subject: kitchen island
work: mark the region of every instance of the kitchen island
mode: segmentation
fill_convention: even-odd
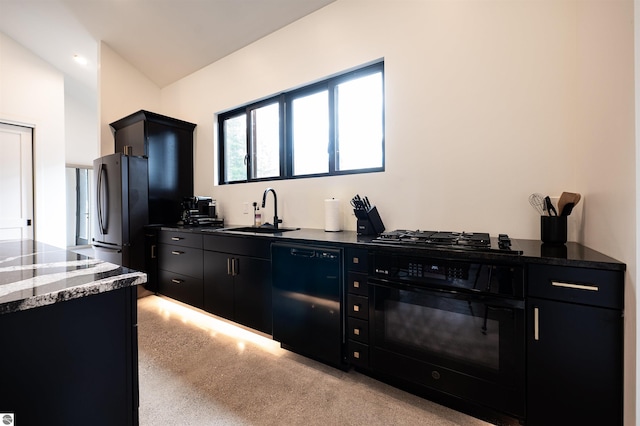
[[[55,424],[138,425],[137,319],[136,286],[146,282],[146,274],[31,240],[0,241],[0,333],[4,349],[0,358],[0,372],[3,382],[0,392],[0,412],[9,414],[17,424]]]

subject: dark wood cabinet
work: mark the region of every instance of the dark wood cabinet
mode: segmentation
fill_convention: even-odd
[[[158,292],[175,299],[199,308],[203,308],[203,264],[202,235],[188,232],[166,231],[160,231],[158,237],[159,242],[157,252],[159,265],[158,278]]]
[[[272,334],[271,268],[270,247],[271,241],[266,238],[250,238],[208,235],[204,237],[204,309],[212,313],[229,319],[268,334]]]
[[[368,251],[361,249],[347,248],[346,253],[345,260],[347,272],[346,293],[346,304],[347,354],[347,359],[352,365],[365,368],[369,368],[369,307],[367,278],[368,258]]]
[[[130,151],[131,155],[148,157],[149,179],[149,224],[175,224],[180,220],[182,211],[181,204],[183,197],[193,197],[193,133],[196,125],[191,123],[147,111],[142,110],[109,124],[115,137],[115,152],[125,152]]]
[[[139,404],[136,287],[126,287],[120,289],[51,304],[8,314],[0,315],[0,328],[5,345],[0,364],[2,383],[0,390],[0,403],[4,412],[13,412],[19,425],[138,425],[138,412]]]
[[[621,425],[623,418],[623,303],[624,281],[623,272],[593,269],[537,265],[529,265],[529,296],[527,302],[527,322],[529,326],[527,338],[527,425],[605,424],[610,425]]]

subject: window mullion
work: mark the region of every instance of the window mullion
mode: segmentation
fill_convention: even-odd
[[[254,133],[255,128],[252,111],[251,109],[247,108],[246,113],[246,158],[245,156],[246,166],[247,180],[248,182],[253,180],[254,174],[253,166],[254,160],[253,144],[252,141],[254,137],[253,131]]]
[[[328,86],[328,106],[329,126],[328,145],[329,173],[332,174],[336,171],[336,167],[339,151],[337,130],[338,128],[337,123],[338,117],[337,112],[336,86],[332,82]]]

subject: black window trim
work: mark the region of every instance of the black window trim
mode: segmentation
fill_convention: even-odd
[[[378,167],[348,170],[336,170],[336,165],[340,154],[336,147],[335,132],[336,115],[334,99],[335,87],[341,83],[378,72],[382,72],[383,106],[385,92],[384,69],[384,59],[353,70],[301,87],[284,92],[217,114],[218,130],[218,185],[229,185],[245,183],[296,179],[368,173],[384,172],[386,163],[385,139],[385,121],[386,107],[382,113],[382,165]],[[328,144],[329,156],[329,171],[325,173],[298,175],[293,175],[292,124],[288,118],[291,112],[291,101],[296,98],[318,92],[328,90],[329,114],[333,115],[329,121],[329,140]],[[280,176],[260,178],[251,178],[252,165],[253,159],[251,153],[251,111],[271,103],[278,103],[280,111]],[[224,121],[244,114],[246,117],[246,151],[245,164],[247,168],[246,173],[247,179],[227,182],[225,178]]]

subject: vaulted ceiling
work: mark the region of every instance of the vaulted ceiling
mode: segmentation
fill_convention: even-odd
[[[160,87],[164,87],[285,26],[331,3],[336,0],[0,0],[0,30],[63,72],[67,77],[93,89],[97,87],[98,46],[102,40],[116,52]],[[81,68],[72,59],[75,54],[87,57],[88,64]]]

